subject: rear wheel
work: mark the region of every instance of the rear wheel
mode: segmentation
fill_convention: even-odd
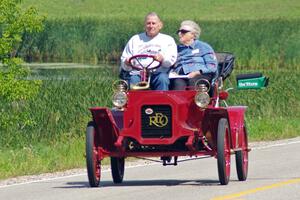
[[[231,163],[230,156],[230,144],[229,129],[228,122],[226,118],[221,118],[219,121],[218,126],[217,145],[217,156],[218,170],[219,180],[222,185],[227,185],[229,181],[230,175],[230,167]]]
[[[101,174],[101,161],[99,158],[98,152],[97,149],[97,144],[96,146],[97,141],[95,140],[96,134],[95,125],[93,122],[89,122],[87,126],[86,133],[86,159],[87,171],[89,183],[91,187],[95,187],[99,186]]]
[[[238,178],[239,181],[244,181],[247,179],[248,169],[248,144],[247,133],[246,124],[244,124],[242,143],[242,147],[241,145],[242,150],[236,152],[235,156],[236,160],[236,166]]]
[[[124,174],[124,172],[125,158],[123,157],[111,157],[111,171],[113,179],[113,182],[116,183],[122,183]]]

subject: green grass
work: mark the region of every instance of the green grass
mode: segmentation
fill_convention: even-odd
[[[85,139],[82,135],[81,137],[68,139],[62,138],[61,141],[51,142],[49,145],[49,142],[42,142],[20,148],[8,149],[0,149],[0,180],[3,179],[15,177],[22,175],[28,175],[45,173],[52,172],[63,171],[68,169],[79,168],[83,168],[85,165]],[[104,165],[109,165],[109,159],[105,159],[100,163]]]
[[[251,141],[271,141],[281,139],[291,138],[300,136],[300,117],[275,117],[275,118],[253,119],[248,120],[247,123],[248,132],[250,140]]]
[[[60,171],[72,168],[81,167],[83,166],[85,162],[83,150],[84,146],[83,138],[74,138],[67,141],[63,140],[52,144],[38,143],[33,145],[25,146],[21,148],[6,150],[0,150],[0,179],[22,175],[28,175],[41,173],[45,172],[49,172]]]
[[[145,14],[151,11],[155,11],[161,15],[163,19],[177,19],[182,20],[187,19],[208,20],[251,19],[298,18],[300,17],[300,4],[298,0],[288,0],[284,1],[278,0],[239,0],[220,0],[216,1],[210,0],[188,0],[184,1],[164,0],[154,0],[150,1],[146,0],[125,0],[121,1],[117,0],[47,0],[23,0],[23,4],[25,7],[29,5],[35,5],[39,10],[50,18],[58,18],[91,17],[111,21],[117,19],[143,18]]]

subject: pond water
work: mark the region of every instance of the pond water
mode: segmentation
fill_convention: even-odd
[[[115,64],[90,65],[77,64],[69,63],[56,63],[58,64],[50,63],[41,63],[39,64],[27,64],[27,65],[31,70],[31,75],[26,79],[35,80],[54,80],[52,79],[58,80],[81,79],[89,79],[98,76],[117,77],[118,75],[119,66]]]

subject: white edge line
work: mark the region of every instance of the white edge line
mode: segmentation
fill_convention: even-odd
[[[47,181],[60,180],[58,179],[70,178],[80,176],[85,176],[87,175],[86,171],[85,173],[81,173],[77,174],[63,176],[48,178],[42,178],[37,180],[29,181],[18,183],[14,183],[6,185],[4,185],[0,186],[0,189],[3,188],[9,187],[22,185],[35,183]],[[153,165],[160,164],[162,163],[148,163],[146,164],[142,164],[131,166],[127,166],[124,168],[128,169],[132,168],[143,167]],[[101,173],[106,173],[112,171],[109,169],[105,169],[107,170],[102,170]]]
[[[35,183],[47,181],[57,180],[66,178],[70,178],[79,176],[83,176],[87,174],[85,173],[79,173],[81,174],[76,174],[64,176],[62,176],[50,178],[41,179],[30,181],[20,183],[16,183],[0,186],[0,189],[9,187],[22,185]],[[287,145],[300,143],[300,141],[290,141],[292,142],[287,142],[275,144],[269,145],[262,147],[252,147],[252,150],[257,150],[269,148],[274,147],[282,146]],[[145,164],[141,164],[132,166],[127,166],[125,167],[126,169],[142,167],[148,166],[162,164],[160,163],[149,163]],[[103,173],[106,173],[112,171],[109,169],[108,169],[100,171]]]
[[[253,150],[265,149],[268,148],[282,146],[294,144],[300,143],[300,141],[290,141],[292,142],[288,142],[273,144],[261,147],[252,147]]]

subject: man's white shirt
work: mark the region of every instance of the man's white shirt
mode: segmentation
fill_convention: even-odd
[[[164,58],[162,62],[161,67],[157,70],[160,71],[168,71],[171,66],[176,62],[177,56],[177,47],[175,41],[171,36],[164,34],[160,33],[153,38],[148,37],[145,33],[141,33],[135,35],[130,39],[125,47],[121,57],[121,66],[124,70],[129,71],[131,71],[130,74],[137,74],[136,70],[132,70],[132,68],[131,67],[126,65],[125,62],[126,59],[131,57],[135,55],[142,54],[152,55],[161,54]]]

